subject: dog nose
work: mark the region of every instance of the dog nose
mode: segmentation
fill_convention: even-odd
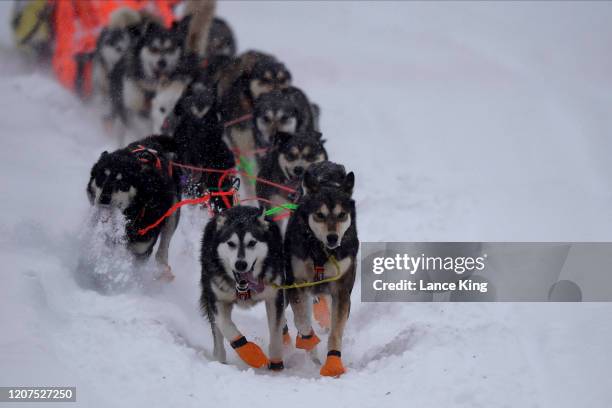
[[[240,272],[245,271],[247,268],[247,262],[243,260],[239,260],[235,262],[235,269]]]
[[[159,68],[163,69],[166,68],[167,64],[167,63],[164,59],[160,59],[157,64]]]
[[[98,204],[101,205],[106,206],[110,206],[112,199],[112,197],[110,193],[103,192],[100,196],[99,199]]]
[[[300,166],[296,166],[293,171],[296,176],[301,176],[304,172],[304,168]]]
[[[333,246],[334,246],[337,244],[338,240],[338,235],[336,234],[328,234],[326,238],[327,240],[328,245]]]

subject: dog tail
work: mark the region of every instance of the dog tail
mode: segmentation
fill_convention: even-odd
[[[186,44],[187,50],[196,54],[201,57],[205,57],[208,43],[209,33],[212,25],[216,7],[216,0],[186,0],[185,16],[191,16],[189,23]]]
[[[142,21],[142,16],[138,11],[133,9],[129,7],[119,7],[110,14],[108,26],[112,28],[125,28],[136,25]]]

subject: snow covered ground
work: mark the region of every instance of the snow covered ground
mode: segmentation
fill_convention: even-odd
[[[356,288],[342,356],[350,371],[340,379],[320,379],[317,367],[296,350],[287,350],[286,371],[275,373],[247,369],[231,352],[228,366],[211,361],[212,342],[208,325],[198,312],[198,243],[205,220],[197,209],[185,211],[171,249],[171,262],[178,279],[163,287],[111,296],[81,289],[72,278],[88,211],[85,190],[89,169],[102,150],[114,148],[115,142],[104,133],[98,113],[62,89],[46,72],[25,65],[11,49],[8,28],[4,26],[0,54],[0,252],[2,262],[0,288],[0,385],[77,385],[78,403],[69,406],[106,407],[310,406],[519,407],[609,407],[612,401],[609,383],[612,366],[612,305],[600,304],[361,304]],[[612,145],[612,3],[504,2],[500,3],[240,2],[221,2],[218,12],[234,26],[241,50],[256,48],[272,52],[286,62],[299,85],[322,107],[322,126],[332,158],[355,171],[360,236],[363,241],[477,240],[612,241],[611,149]],[[263,308],[235,314],[239,328],[260,344],[268,344],[264,312]],[[0,19],[8,21],[10,2],[0,2]]]

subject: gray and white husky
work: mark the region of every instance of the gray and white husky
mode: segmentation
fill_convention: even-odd
[[[267,365],[270,369],[282,369],[282,330],[284,323],[284,292],[273,286],[284,284],[282,250],[282,239],[278,227],[272,222],[266,220],[261,209],[245,206],[237,206],[222,212],[209,221],[204,232],[201,251],[201,306],[211,325],[214,342],[214,356],[218,361],[225,362],[226,356],[223,339],[227,340],[245,363],[253,367],[259,368]],[[234,306],[249,308],[261,301],[265,302],[270,335],[269,352],[269,360],[257,345],[248,341],[232,321],[231,313]]]

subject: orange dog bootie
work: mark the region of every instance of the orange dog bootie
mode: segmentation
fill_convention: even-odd
[[[327,355],[326,363],[321,367],[320,372],[320,376],[326,376],[337,377],[347,372],[342,363],[341,356],[341,352],[336,350],[330,350]]]
[[[307,351],[314,349],[316,345],[321,341],[314,332],[313,329],[309,335],[300,335],[299,332],[296,338],[296,348],[303,349]]]
[[[248,342],[244,336],[242,336],[237,338],[229,344],[233,347],[239,356],[245,363],[254,368],[259,368],[263,367],[268,366],[269,360],[259,346],[252,342]]]
[[[331,316],[327,301],[325,297],[320,297],[313,303],[313,312],[315,320],[317,321],[322,328],[326,329],[330,328],[331,324]]]

